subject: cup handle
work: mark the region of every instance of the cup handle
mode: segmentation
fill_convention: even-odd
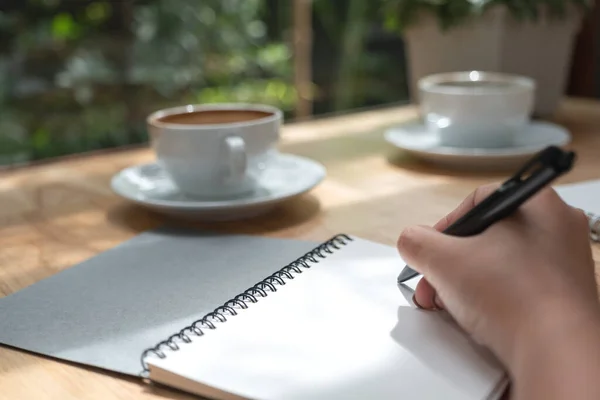
[[[246,177],[247,163],[246,149],[244,140],[238,136],[229,136],[225,138],[224,142],[227,152],[227,179],[233,183],[239,183]]]

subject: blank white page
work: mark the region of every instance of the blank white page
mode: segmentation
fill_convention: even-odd
[[[504,380],[504,374],[498,363],[484,350],[475,346],[460,329],[440,312],[418,310],[410,306],[396,284],[396,279],[404,264],[394,248],[355,238],[352,242],[268,295],[218,326],[177,351],[169,351],[164,359],[153,358],[149,360],[152,375],[158,368],[222,391],[245,398],[269,400],[273,399],[309,399],[313,400],[346,399],[486,399]],[[196,394],[207,395],[209,390],[198,389]],[[163,383],[173,385],[172,380]]]
[[[574,207],[579,208],[589,213],[600,215],[600,180],[593,180],[584,182],[562,185],[555,187],[555,189],[561,198],[568,204]]]

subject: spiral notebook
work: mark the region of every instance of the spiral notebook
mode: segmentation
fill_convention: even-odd
[[[237,235],[218,235],[166,230],[145,233],[128,242],[0,300],[0,343],[57,358],[137,376],[144,382],[165,385],[205,397],[219,399],[434,399],[461,400],[498,398],[507,382],[503,369],[489,352],[473,343],[444,313],[418,310],[412,305],[410,295],[396,285],[396,276],[404,265],[395,248],[343,234],[321,243]]]
[[[403,265],[395,249],[358,238],[340,235],[324,243],[234,297],[212,312],[145,351],[142,358],[146,374],[151,380],[203,396],[221,399],[382,399],[485,399],[498,397],[506,382],[502,369],[488,352],[478,347],[444,314],[418,310],[396,285],[397,273]]]

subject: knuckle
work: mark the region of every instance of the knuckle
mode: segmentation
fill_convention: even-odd
[[[571,207],[571,212],[573,216],[574,224],[575,229],[586,232],[586,235],[589,228],[589,222],[588,218],[586,214],[583,210],[576,208]]]
[[[562,200],[554,188],[550,187],[546,187],[542,192],[545,197],[550,201],[558,203],[562,203]]]
[[[551,206],[564,208],[568,207],[567,205],[559,195],[554,188],[550,187],[546,187],[542,192],[542,194],[546,200]]]
[[[562,210],[566,210],[568,207],[554,189],[550,187],[541,190],[535,197],[532,201],[535,207],[542,209],[546,212],[559,212]]]

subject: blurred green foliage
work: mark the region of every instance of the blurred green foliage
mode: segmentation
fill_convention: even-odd
[[[292,22],[292,1],[266,0],[39,0],[8,0],[0,4],[0,165],[29,161],[73,153],[137,143],[146,142],[145,116],[156,109],[189,103],[252,102],[271,104],[283,109],[286,117],[290,118],[297,102],[297,93],[293,85]],[[360,6],[361,0],[314,0],[316,30],[313,68],[316,84],[315,113],[327,112],[397,100],[406,97],[402,64],[398,59],[369,53],[367,39],[381,25],[378,5]]]

